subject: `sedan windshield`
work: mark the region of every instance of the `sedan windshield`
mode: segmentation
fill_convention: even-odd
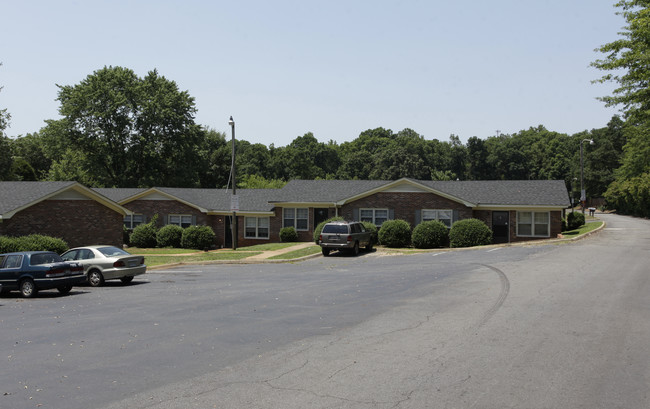
[[[131,254],[122,249],[116,247],[110,246],[108,247],[103,247],[96,249],[100,252],[106,257],[115,257],[119,256],[130,255]]]

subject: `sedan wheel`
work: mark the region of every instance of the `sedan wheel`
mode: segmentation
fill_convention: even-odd
[[[30,279],[25,279],[21,281],[19,286],[19,290],[21,294],[24,298],[30,298],[35,297],[38,291],[35,286],[33,281]]]
[[[133,276],[125,276],[127,277],[122,277],[120,280],[123,282],[121,283],[127,284],[131,282],[134,278]]]
[[[65,285],[67,286],[62,286],[57,288],[58,291],[62,294],[68,294],[71,290],[74,287],[71,285]]]
[[[97,287],[101,286],[104,282],[104,278],[100,271],[94,270],[93,270],[88,273],[88,280],[89,284],[93,287]]]

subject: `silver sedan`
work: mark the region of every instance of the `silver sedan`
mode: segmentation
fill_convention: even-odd
[[[84,271],[87,276],[89,284],[94,287],[101,286],[106,280],[119,279],[124,283],[130,283],[136,275],[140,275],[146,273],[146,267],[143,256],[135,256],[120,248],[114,246],[104,245],[95,245],[93,246],[79,247],[71,249],[61,255],[64,261],[76,261],[83,265]]]

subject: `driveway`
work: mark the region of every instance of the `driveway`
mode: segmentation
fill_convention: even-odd
[[[385,256],[375,253],[354,257],[318,258],[294,264],[194,266],[151,272],[134,286],[117,285],[74,292],[70,297],[53,296],[32,300],[0,298],[0,344],[6,361],[0,374],[0,407],[107,408],[325,408],[521,407],[532,408],[567,407],[648,407],[647,385],[650,327],[647,320],[649,283],[647,266],[650,243],[650,221],[605,215],[609,227],[590,238],[567,244],[506,247],[405,256]]]

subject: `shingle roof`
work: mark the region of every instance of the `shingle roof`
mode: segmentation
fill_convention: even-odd
[[[0,215],[11,212],[41,200],[57,192],[76,184],[76,182],[59,182],[55,181],[49,182],[13,182],[10,181],[6,182],[0,182]]]
[[[569,199],[564,180],[488,181],[425,181],[409,179],[402,179],[424,186],[466,202],[476,205],[522,205],[545,206],[569,206]],[[304,203],[315,202],[322,203],[337,202],[357,196],[363,193],[396,183],[396,181],[362,180],[292,180],[274,196],[269,197],[270,201],[277,202]]]
[[[232,194],[232,190],[222,189],[178,188],[156,187],[155,190],[166,194],[197,207],[212,212],[230,212],[230,202]],[[273,205],[269,204],[269,198],[280,189],[241,189],[236,191],[239,198],[240,212],[269,212],[273,210]],[[146,192],[152,189],[142,188],[96,188],[95,191],[119,203],[123,201]]]
[[[521,181],[497,180],[489,181],[419,181],[424,185],[459,198],[477,205],[523,205],[546,206],[570,206],[567,188],[563,180],[527,180]]]

